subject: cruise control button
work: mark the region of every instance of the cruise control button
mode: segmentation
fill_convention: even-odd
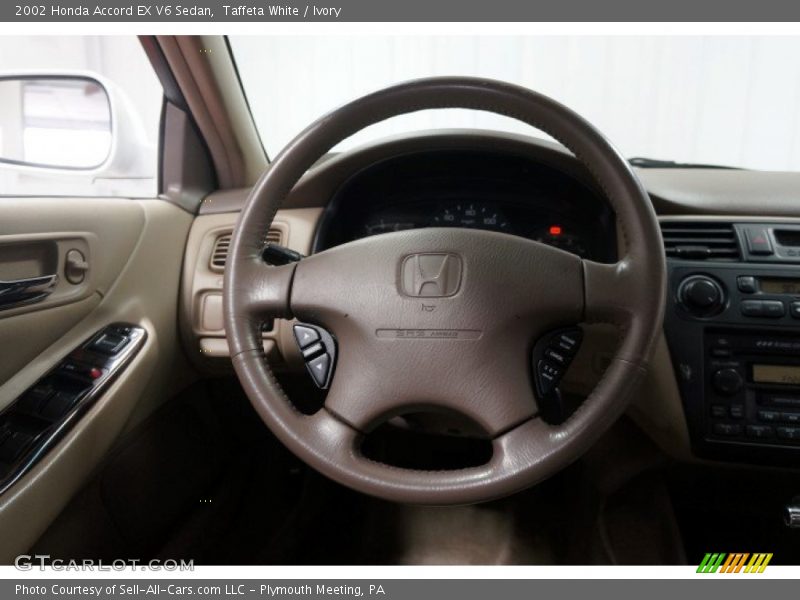
[[[545,351],[545,357],[555,363],[561,366],[565,366],[569,362],[569,358],[560,352],[551,348]]]
[[[578,344],[580,340],[580,330],[573,333],[563,333],[557,336],[557,337],[552,343],[553,347],[569,354],[574,353],[577,349]]]
[[[318,387],[325,388],[327,383],[330,366],[330,356],[326,353],[308,362],[307,367]]]
[[[540,360],[537,366],[537,370],[540,392],[544,395],[548,395],[554,391],[558,384],[562,371],[559,367],[545,360]]]
[[[303,349],[320,340],[319,333],[314,329],[310,327],[301,325],[294,325],[294,334],[297,342],[301,349]]]

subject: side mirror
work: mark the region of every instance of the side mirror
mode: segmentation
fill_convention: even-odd
[[[122,91],[111,82],[92,76],[80,74],[24,74],[0,75],[0,129],[0,183],[14,178],[14,184],[5,189],[33,188],[41,187],[57,176],[60,181],[69,180],[78,185],[109,180],[108,192],[113,193],[111,180],[154,179],[157,168],[152,162],[154,151],[146,136],[138,114]]]

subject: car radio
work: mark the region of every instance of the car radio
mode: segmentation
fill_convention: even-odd
[[[800,248],[800,228],[796,225],[730,224],[732,256],[723,259],[697,260],[702,249],[681,242],[690,239],[693,245],[703,241],[702,232],[711,240],[720,223],[715,221],[704,223],[699,220],[684,225],[679,221],[661,224],[668,256],[669,299],[665,320],[665,332],[675,367],[694,452],[699,456],[760,462],[796,461],[800,454],[800,263]]]

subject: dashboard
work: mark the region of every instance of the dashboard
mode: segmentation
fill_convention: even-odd
[[[800,358],[784,350],[787,338],[800,349],[800,245],[791,243],[800,229],[800,174],[738,170],[657,168],[636,170],[661,220],[670,274],[666,329],[642,389],[627,414],[665,451],[681,460],[699,457],[777,464],[784,454],[796,463],[800,442],[793,437],[800,428],[800,386],[795,384]],[[413,133],[383,140],[326,158],[308,172],[287,196],[270,229],[269,238],[305,255],[360,238],[413,227],[479,227],[542,241],[597,261],[614,262],[617,248],[614,213],[581,164],[555,144],[507,133],[457,130]],[[181,326],[188,354],[203,373],[230,372],[222,315],[222,273],[230,236],[250,190],[242,189],[217,191],[204,200],[187,243],[181,310]],[[563,382],[576,396],[588,392],[601,375],[617,341],[615,331],[602,323],[586,326],[583,346],[592,351],[575,360]],[[306,369],[288,321],[278,320],[263,335],[265,352],[278,369],[300,372]],[[773,254],[750,255],[746,232],[761,224],[772,242]],[[783,317],[766,312],[779,301],[785,305]],[[726,336],[735,348],[717,347]],[[754,305],[760,314],[743,314]]]
[[[517,155],[463,150],[446,152],[421,152],[395,157],[372,165],[354,175],[334,194],[320,222],[314,246],[315,252],[364,237],[409,229],[432,227],[458,227],[496,231],[531,239],[598,262],[612,262],[616,256],[614,216],[607,204],[591,186],[559,170]]]

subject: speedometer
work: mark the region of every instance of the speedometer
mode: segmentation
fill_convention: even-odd
[[[432,225],[439,227],[453,227],[470,228],[501,231],[508,231],[509,223],[504,214],[494,206],[489,204],[469,202],[446,205],[432,218]]]

